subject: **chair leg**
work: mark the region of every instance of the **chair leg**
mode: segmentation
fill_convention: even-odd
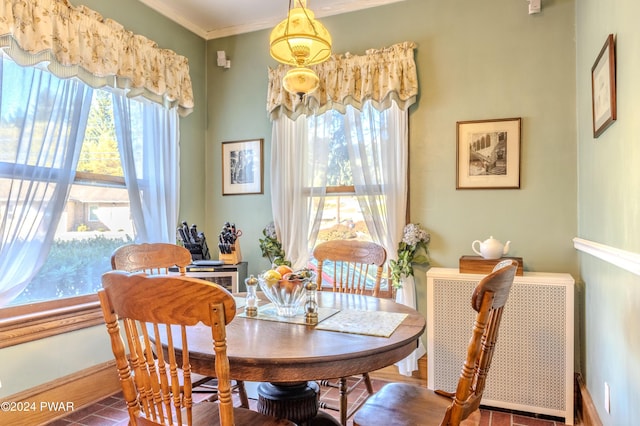
[[[200,381],[197,385],[197,390],[194,385],[194,390],[191,392],[198,393],[213,393],[207,400],[208,401],[213,402],[218,400],[217,389],[217,379],[208,378],[208,380],[204,380]],[[235,380],[235,384],[232,384],[231,389],[232,392],[237,391],[240,401],[240,407],[245,408],[249,408],[249,401],[245,386],[243,381]],[[213,384],[209,384],[210,381]]]
[[[346,419],[351,418],[360,407],[362,407],[368,398],[369,397],[374,394],[372,383],[370,377],[368,373],[363,373],[361,377],[352,388],[347,388],[347,393],[351,393],[351,391],[357,387],[360,383],[364,382],[367,391],[369,396],[361,401],[354,401],[352,407],[348,409],[347,416],[346,414]],[[346,425],[346,421],[344,424]]]
[[[347,422],[348,412],[348,401],[347,396],[348,398],[347,378],[339,378],[339,384],[340,412],[340,420],[342,426],[346,426]]]
[[[241,407],[245,408],[249,408],[249,402],[245,386],[243,381],[236,381],[236,384],[241,404]]]
[[[374,393],[372,383],[370,377],[368,373],[364,373],[363,376],[367,391],[368,391],[369,395],[371,395]]]
[[[346,426],[348,419],[365,403],[366,399],[359,402],[349,409],[348,402],[348,395],[363,382],[369,395],[373,395],[374,392],[370,377],[368,373],[364,373],[354,383],[350,385],[347,377],[340,378],[335,381],[331,380],[323,380],[319,381],[320,386],[336,388],[339,392],[339,406],[332,406],[321,400],[319,403],[319,408],[339,411],[340,415],[340,421],[341,425]],[[351,378],[356,380],[356,375]]]

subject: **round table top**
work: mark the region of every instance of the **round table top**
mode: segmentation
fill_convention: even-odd
[[[381,337],[315,329],[314,325],[296,324],[238,316],[244,311],[240,308],[237,315],[227,327],[227,352],[229,359],[231,377],[238,380],[267,382],[291,382],[343,377],[373,371],[390,365],[404,358],[417,348],[417,340],[424,332],[426,325],[425,318],[416,310],[390,300],[344,293],[318,292],[319,307],[343,310],[361,310],[406,313],[406,317],[389,337]],[[215,376],[213,348],[210,330],[203,326],[188,327],[190,361],[193,371],[200,374]],[[258,294],[264,300],[264,295]]]

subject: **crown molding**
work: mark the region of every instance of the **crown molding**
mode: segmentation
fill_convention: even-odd
[[[284,19],[284,16],[267,19],[257,20],[239,25],[235,25],[221,28],[209,29],[203,28],[187,18],[184,14],[179,12],[179,9],[185,6],[177,0],[175,4],[179,7],[174,8],[167,5],[167,1],[161,0],[140,0],[140,2],[206,40],[210,40],[230,36],[262,30],[274,27],[277,23]],[[310,5],[310,9],[313,10],[317,18],[319,18],[351,12],[398,2],[406,0],[358,0],[346,3],[322,7],[323,6],[314,7],[314,3]]]
[[[168,7],[165,2],[154,0],[138,0],[142,3],[169,19],[182,26],[188,30],[201,37],[206,39],[207,32],[195,24],[172,8]]]

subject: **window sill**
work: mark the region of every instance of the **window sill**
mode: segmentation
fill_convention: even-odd
[[[4,315],[11,312],[1,312],[0,325],[0,349],[64,333],[97,325],[104,322],[99,303],[96,295],[79,298],[78,303],[67,306],[55,306],[35,312],[27,312],[8,316]]]

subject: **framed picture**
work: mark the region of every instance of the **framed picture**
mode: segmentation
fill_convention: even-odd
[[[223,195],[255,194],[263,194],[263,138],[253,140],[222,142],[222,191]]]
[[[520,155],[521,133],[521,118],[508,118],[504,119],[498,119],[457,122],[457,170],[456,189],[516,189],[520,187]]]
[[[615,46],[613,34],[609,34],[606,41],[599,54],[591,70],[592,90],[593,133],[595,139],[599,137],[616,119],[616,71]]]

